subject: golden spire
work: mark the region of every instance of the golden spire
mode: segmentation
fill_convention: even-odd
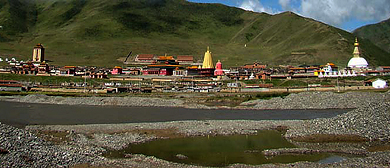
[[[358,39],[356,36],[354,46],[359,46]]]
[[[205,52],[204,59],[203,63],[202,68],[214,68],[214,66],[211,53],[208,45],[207,50],[207,52]]]
[[[356,36],[354,46],[355,46],[353,54],[353,57],[358,58],[360,57],[360,53],[358,39]]]

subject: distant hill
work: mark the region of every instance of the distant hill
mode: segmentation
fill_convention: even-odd
[[[388,52],[390,52],[390,19],[389,19],[379,23],[370,25],[364,26],[355,30],[356,31],[352,32],[358,36],[368,39],[373,43],[375,44],[384,50]]]
[[[134,54],[183,55],[194,55],[196,59],[202,59],[208,45],[216,62],[219,58],[225,66],[236,66],[257,61],[273,65],[286,64],[298,65],[303,64],[324,64],[328,62],[333,62],[344,67],[352,56],[355,35],[308,18],[301,17],[291,12],[287,12],[275,15],[245,11],[241,9],[218,4],[209,4],[191,3],[184,0],[52,0],[0,0],[0,25],[4,27],[0,31],[0,57],[11,56],[25,60],[30,59],[33,46],[38,43],[42,43],[46,49],[46,59],[57,65],[85,65],[108,66],[121,65],[121,61],[131,50]],[[360,40],[364,57],[372,64],[390,65],[389,53],[380,49],[368,40]]]

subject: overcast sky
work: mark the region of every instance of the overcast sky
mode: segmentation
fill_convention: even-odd
[[[187,0],[191,2],[210,3],[221,3],[230,6],[238,7],[247,10],[258,12],[265,12],[271,14],[275,14],[286,11],[292,11],[300,15],[314,19],[340,28],[350,32],[364,25],[376,23],[390,18],[390,0]]]

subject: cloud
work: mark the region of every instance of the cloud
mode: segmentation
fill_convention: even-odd
[[[267,7],[264,7],[259,0],[244,0],[239,6],[239,8],[241,8],[245,10],[257,12],[264,12],[272,14],[280,13],[280,11]]]
[[[281,5],[282,9],[286,10],[290,10],[293,8],[289,5],[292,5],[290,4],[291,0],[279,0],[279,4]]]
[[[313,18],[320,21],[336,26],[340,26],[344,23],[349,21],[354,18],[361,21],[375,21],[375,22],[384,20],[390,17],[390,0],[302,0],[299,7],[291,5],[291,1],[295,0],[279,0],[279,4],[281,5],[284,10],[291,10],[296,12],[303,16]]]

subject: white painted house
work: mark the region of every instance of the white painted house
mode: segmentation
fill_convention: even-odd
[[[372,86],[375,88],[379,88],[377,89],[382,88],[386,88],[387,86],[387,82],[384,80],[380,79],[376,79],[376,80],[372,82]]]

